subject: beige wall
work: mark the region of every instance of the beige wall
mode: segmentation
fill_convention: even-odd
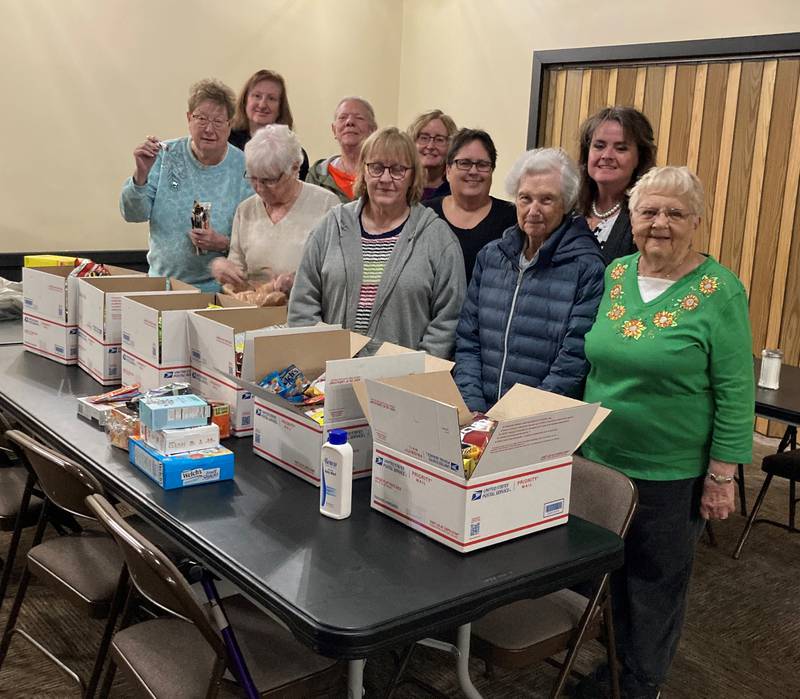
[[[503,178],[516,158],[526,146],[533,50],[541,50],[766,34],[800,31],[800,0],[606,0],[600,3],[587,0],[405,0],[404,7],[398,119],[404,125],[423,110],[439,107],[454,117],[458,125],[485,128],[492,136],[500,153],[492,193],[503,197]]]
[[[500,154],[495,193],[512,161],[525,147],[533,50],[800,31],[800,1],[770,0],[732,3],[728,0],[612,1],[594,3],[583,0],[242,0],[234,4],[208,0],[0,0],[0,92],[3,96],[0,118],[4,143],[0,175],[0,252],[31,250],[144,248],[147,243],[147,225],[122,223],[117,206],[120,184],[132,172],[132,148],[150,132],[164,139],[185,134],[185,100],[189,84],[200,77],[216,76],[237,90],[252,71],[265,66],[285,74],[298,132],[312,160],[335,151],[329,127],[331,110],[341,95],[355,93],[368,97],[375,105],[379,122],[405,125],[420,111],[438,106],[452,114],[460,125],[483,126],[495,137]]]
[[[149,133],[165,139],[186,134],[186,97],[190,83],[210,75],[226,81],[236,92],[253,71],[266,66],[285,76],[299,135],[311,158],[324,156],[336,151],[329,127],[336,102],[344,94],[364,94],[374,103],[379,121],[392,121],[396,115],[402,15],[402,3],[361,0],[252,0],[67,0],[0,0],[0,124],[4,138],[0,171],[0,252],[66,249],[122,249],[147,247],[147,225],[123,223],[118,210],[119,187],[133,169],[132,149]]]

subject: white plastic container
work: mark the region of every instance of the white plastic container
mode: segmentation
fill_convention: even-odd
[[[323,445],[321,450],[320,487],[320,514],[336,519],[343,519],[350,516],[351,510],[353,467],[353,450],[347,439],[347,431],[340,429],[332,429],[328,435],[328,440]]]
[[[782,350],[776,349],[764,349],[762,352],[762,358],[760,375],[758,383],[759,387],[772,390],[779,390],[779,385],[783,354]]]

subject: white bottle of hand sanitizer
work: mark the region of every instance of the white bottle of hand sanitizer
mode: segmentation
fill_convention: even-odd
[[[351,445],[347,442],[347,431],[340,429],[332,429],[328,435],[328,440],[323,446],[321,452],[320,513],[335,519],[343,519],[349,517],[351,513],[352,479],[352,461],[353,453]]]

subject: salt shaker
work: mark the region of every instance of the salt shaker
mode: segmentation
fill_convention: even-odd
[[[778,349],[764,349],[762,352],[762,360],[758,386],[762,388],[776,390],[779,388],[779,382],[782,363],[783,352]]]

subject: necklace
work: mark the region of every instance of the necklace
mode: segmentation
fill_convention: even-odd
[[[608,210],[604,212],[599,212],[596,206],[596,202],[593,201],[591,205],[591,212],[593,216],[599,219],[606,219],[614,215],[620,210],[622,201],[620,200],[613,206]]]

